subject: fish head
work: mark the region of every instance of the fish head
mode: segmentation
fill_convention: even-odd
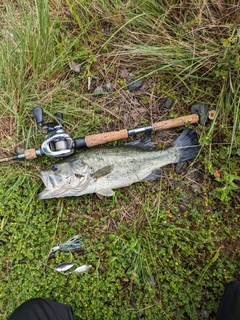
[[[54,164],[45,170],[40,172],[40,176],[45,186],[45,190],[38,194],[38,199],[46,199],[63,197],[70,196],[75,196],[86,188],[90,181],[91,176],[88,165],[82,161],[78,157],[66,159],[58,163]]]

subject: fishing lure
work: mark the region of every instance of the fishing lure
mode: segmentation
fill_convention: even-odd
[[[70,269],[74,266],[74,263],[62,263],[60,264],[56,267],[54,269],[59,272],[64,272]]]
[[[93,266],[91,265],[83,265],[77,268],[72,272],[70,273],[76,273],[77,274],[85,272]]]
[[[74,236],[65,242],[57,246],[53,247],[50,251],[50,255],[58,251],[59,250],[64,251],[68,251],[78,249],[83,245],[82,241],[79,239],[79,235],[76,235]]]
[[[56,267],[54,269],[59,272],[64,272],[70,270],[74,265],[74,263],[62,263],[60,264]],[[83,273],[90,269],[93,266],[91,265],[84,265],[77,267],[74,271],[66,273],[64,274],[70,274],[74,273],[76,274]]]

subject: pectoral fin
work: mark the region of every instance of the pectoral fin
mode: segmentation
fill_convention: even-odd
[[[114,191],[111,189],[101,189],[103,190],[98,190],[98,192],[96,193],[99,198],[101,199],[104,197],[102,196],[110,197],[108,196],[112,196],[114,195]]]
[[[106,166],[96,171],[93,175],[94,178],[97,179],[106,175],[110,173],[113,169],[113,165],[110,165]]]
[[[155,180],[160,178],[161,176],[161,171],[162,173],[161,169],[157,169],[153,171],[152,171],[150,175],[149,175],[143,179],[142,180],[142,181],[147,180]]]

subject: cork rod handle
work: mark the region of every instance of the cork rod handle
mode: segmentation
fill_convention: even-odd
[[[30,160],[36,158],[37,158],[36,151],[35,149],[28,149],[24,151],[25,158],[28,160]]]
[[[163,121],[156,123],[152,124],[152,127],[154,131],[158,131],[167,129],[172,128],[178,127],[189,123],[194,124],[194,123],[198,123],[199,119],[199,116],[196,114],[192,114],[190,115],[181,117],[169,120]]]
[[[128,133],[126,129],[123,129],[123,130],[111,132],[96,134],[88,136],[85,137],[85,140],[87,147],[90,147],[99,145],[114,141],[119,140],[126,138],[128,138]]]

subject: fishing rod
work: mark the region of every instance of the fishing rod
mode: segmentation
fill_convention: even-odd
[[[60,158],[66,157],[72,155],[77,150],[82,148],[91,147],[127,138],[140,133],[145,133],[153,131],[158,131],[177,127],[188,124],[195,124],[202,121],[202,118],[207,116],[201,113],[197,114],[193,114],[159,122],[146,126],[127,130],[125,129],[118,131],[109,132],[90,135],[84,137],[72,139],[64,130],[63,125],[63,115],[57,112],[54,116],[57,121],[44,124],[43,108],[37,106],[33,109],[33,113],[36,123],[40,126],[42,130],[47,131],[45,140],[39,149],[28,149],[24,151],[24,153],[0,159],[0,163],[3,162],[22,159],[30,160],[38,157],[44,155],[51,157]],[[212,120],[215,116],[215,111],[211,110],[207,115],[208,118]]]

